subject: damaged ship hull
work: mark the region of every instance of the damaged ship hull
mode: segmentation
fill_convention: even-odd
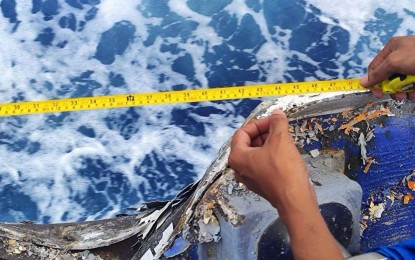
[[[264,102],[253,111],[246,122],[269,115],[274,108],[283,108],[289,117],[291,133],[307,164],[323,216],[333,235],[344,249],[352,255],[363,253],[373,247],[388,245],[415,237],[415,223],[411,220],[415,207],[415,175],[412,171],[415,167],[415,137],[415,127],[414,104],[410,102],[399,102],[389,99],[375,100],[369,93],[344,95],[328,98],[299,98],[294,102],[285,102],[284,98]],[[230,145],[227,141],[201,180],[188,186],[171,201],[144,203],[135,216],[127,216],[100,221],[47,225],[41,225],[26,223],[16,224],[0,223],[0,257],[6,259],[39,259],[51,257],[62,259],[227,259],[291,259],[289,237],[275,209],[265,200],[234,180],[232,170],[226,165]]]

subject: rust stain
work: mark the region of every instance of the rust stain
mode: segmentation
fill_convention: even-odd
[[[194,213],[194,219],[202,219],[205,224],[206,224],[213,220],[214,214],[218,214],[222,215],[225,219],[229,221],[234,225],[240,225],[244,218],[245,217],[238,214],[236,209],[232,208],[228,203],[226,198],[223,195],[223,190],[226,190],[229,185],[229,181],[233,180],[233,176],[229,171],[211,185],[201,199],[195,208]]]
[[[406,204],[408,204],[411,199],[413,199],[413,196],[409,193],[408,193],[404,196],[403,201],[403,203]]]
[[[324,132],[323,128],[322,127],[319,123],[316,122],[315,124],[320,133],[323,134]]]
[[[353,118],[352,120],[347,123],[346,123],[339,127],[339,131],[344,129],[345,130],[345,134],[349,134],[350,132],[350,130],[352,130],[354,125],[362,121],[367,120],[373,119],[383,115],[387,115],[391,114],[391,111],[387,108],[381,108],[378,110],[376,110],[368,112],[367,110],[364,111]]]
[[[204,211],[203,220],[205,224],[207,224],[212,220],[213,212],[214,207],[215,207],[213,202],[208,202],[203,206],[205,206]]]
[[[348,110],[346,111],[344,111],[341,113],[343,118],[350,118],[352,111]]]
[[[375,161],[372,157],[368,157],[366,162],[366,166],[365,166],[363,171],[364,173],[368,173],[369,170],[371,166]]]

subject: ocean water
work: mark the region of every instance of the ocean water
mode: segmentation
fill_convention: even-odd
[[[331,0],[146,0],[137,1],[97,0],[0,0],[0,102],[5,102],[126,93],[200,88],[262,83],[357,77],[362,76],[371,60],[392,35],[413,35],[415,28],[415,6],[413,0],[401,1],[397,4],[391,1]],[[39,223],[52,223],[102,219],[112,217],[144,201],[169,199],[185,186],[202,176],[223,143],[227,140],[262,99],[240,100],[77,112],[0,118],[0,220],[9,222],[32,221]]]

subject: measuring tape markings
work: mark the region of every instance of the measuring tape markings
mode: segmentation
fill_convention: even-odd
[[[265,84],[246,86],[212,88],[206,89],[199,89],[145,93],[111,95],[92,97],[82,97],[62,99],[38,101],[28,101],[0,104],[0,116],[10,116],[47,113],[76,111],[127,107],[153,105],[180,103],[224,100],[273,96],[306,94],[343,91],[351,91],[366,90],[360,84],[359,79],[341,79],[335,80],[290,83],[285,83]]]

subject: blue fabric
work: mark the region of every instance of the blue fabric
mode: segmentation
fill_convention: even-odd
[[[373,248],[368,251],[375,252],[376,252],[385,256],[389,259],[398,260],[415,259],[415,238],[409,240],[398,243],[390,246]]]

